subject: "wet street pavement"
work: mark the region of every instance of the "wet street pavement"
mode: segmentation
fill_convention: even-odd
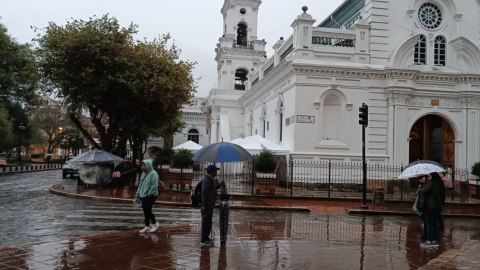
[[[37,173],[0,176],[0,210],[2,214],[0,221],[0,269],[420,269],[480,269],[478,260],[480,233],[480,220],[445,219],[445,230],[442,235],[441,246],[435,249],[421,249],[419,245],[423,230],[417,217],[349,216],[344,214],[268,212],[254,211],[231,211],[228,243],[226,248],[218,248],[218,211],[215,215],[215,230],[216,246],[212,248],[201,247],[198,242],[200,217],[197,209],[156,206],[154,210],[162,227],[157,233],[141,236],[131,230],[142,227],[142,212],[127,204],[106,203],[62,197],[50,194],[48,189],[53,184],[75,185],[75,181],[61,179],[61,171],[52,171]]]

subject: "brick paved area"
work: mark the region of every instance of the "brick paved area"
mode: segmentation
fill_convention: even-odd
[[[211,248],[199,246],[199,222],[190,222],[170,228],[162,228],[157,233],[141,236],[136,231],[73,239],[17,248],[0,249],[0,269],[205,269],[391,269],[458,269],[453,267],[461,266],[468,269],[478,263],[478,242],[475,242],[480,232],[479,223],[466,220],[456,220],[455,224],[447,219],[446,229],[442,236],[441,245],[438,249],[421,249],[419,245],[422,229],[417,222],[398,218],[358,218],[336,215],[302,214],[303,216],[257,218],[253,215],[247,214],[241,220],[237,219],[231,223],[227,245],[224,249],[218,246],[218,230],[215,225],[215,246]]]

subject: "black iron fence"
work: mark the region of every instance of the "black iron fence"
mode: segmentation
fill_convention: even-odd
[[[358,162],[347,163],[343,162],[294,160],[286,161],[284,157],[279,159],[277,170],[273,173],[267,173],[255,172],[253,162],[215,164],[222,169],[217,177],[218,181],[224,180],[230,194],[242,194],[301,197],[336,198],[362,198],[363,188],[362,163]],[[371,201],[374,188],[383,188],[385,200],[400,201],[414,201],[419,184],[419,179],[402,180],[397,178],[403,170],[402,166],[378,165],[367,165],[367,198]],[[156,165],[159,176],[172,190],[192,190],[205,177],[205,168],[212,163],[197,162],[193,168],[171,168],[167,165]],[[469,169],[456,169],[445,176],[450,180],[446,185],[446,201],[467,201],[469,197]]]

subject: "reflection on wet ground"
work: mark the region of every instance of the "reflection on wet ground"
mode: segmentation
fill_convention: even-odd
[[[474,256],[478,256],[479,221],[446,219],[446,228],[442,235],[441,246],[435,249],[421,249],[419,245],[423,231],[418,220],[410,218],[379,217],[351,217],[343,215],[313,214],[295,214],[275,215],[271,213],[253,214],[244,211],[236,215],[231,221],[227,246],[220,249],[218,239],[218,222],[214,228],[215,247],[210,248],[200,246],[199,241],[200,227],[198,219],[169,228],[162,228],[159,232],[142,236],[135,232],[128,232],[60,241],[14,249],[0,250],[0,269],[418,269],[436,258],[437,268],[448,269],[453,266],[467,267],[477,260]],[[461,252],[465,246],[469,246],[468,250]],[[451,258],[443,261],[438,258]]]

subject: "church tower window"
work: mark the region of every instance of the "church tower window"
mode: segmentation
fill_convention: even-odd
[[[237,29],[237,38],[235,42],[236,45],[240,47],[247,47],[247,25],[244,23],[242,22],[238,24]]]
[[[445,66],[446,64],[446,41],[444,37],[442,36],[437,36],[435,40],[434,60],[434,64],[436,65]]]
[[[418,65],[419,64],[426,64],[426,37],[423,35],[421,35],[418,40],[417,44],[415,46],[414,59],[414,63]]]
[[[237,69],[235,73],[235,90],[245,90],[245,83],[248,79],[247,78],[248,71],[244,69]]]

